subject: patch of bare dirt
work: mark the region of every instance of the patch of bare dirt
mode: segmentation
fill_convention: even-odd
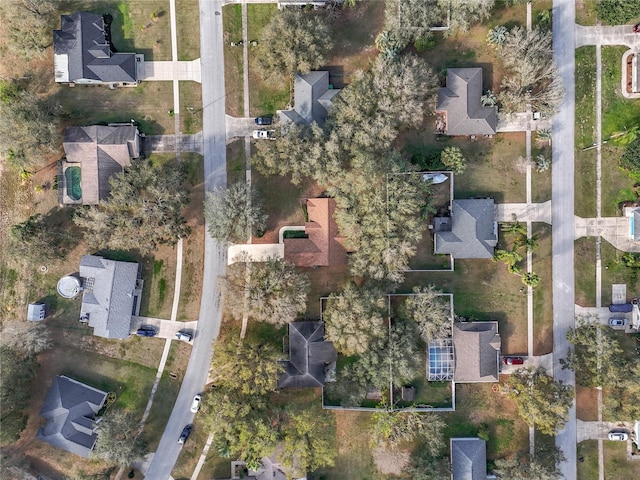
[[[410,455],[407,451],[398,449],[396,450],[387,450],[382,447],[378,447],[373,450],[373,458],[376,466],[381,474],[386,475],[401,475],[404,469],[408,466],[410,459]]]

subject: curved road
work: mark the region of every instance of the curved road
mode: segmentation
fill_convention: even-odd
[[[177,441],[183,427],[193,421],[194,415],[189,410],[194,395],[201,391],[206,382],[213,353],[213,341],[218,335],[221,319],[220,294],[215,290],[217,277],[224,274],[226,267],[226,251],[205,232],[204,272],[200,313],[193,349],[181,388],[157,450],[146,474],[146,478],[153,480],[164,480],[169,478],[179,455],[181,448]],[[225,95],[221,0],[200,0],[201,63],[202,77],[203,130],[205,187],[208,191],[218,185],[226,185],[226,140]]]
[[[575,5],[573,1],[553,0],[553,55],[565,88],[565,96],[559,112],[553,119],[552,128],[554,143],[552,151],[552,216],[553,294],[554,378],[575,386],[575,375],[572,370],[562,370],[559,360],[567,356],[569,344],[566,338],[566,332],[575,325],[574,242],[574,164],[575,88]],[[569,419],[562,430],[556,433],[556,445],[561,448],[566,458],[559,466],[564,479],[571,480],[577,479],[576,460],[576,420],[574,403],[569,413]]]

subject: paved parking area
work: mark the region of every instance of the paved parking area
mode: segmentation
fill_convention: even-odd
[[[183,331],[191,333],[194,339],[197,327],[197,321],[185,322],[178,321],[174,322],[163,319],[149,317],[133,316],[131,324],[131,330],[132,334],[143,325],[148,326],[153,326],[157,332],[156,338],[165,338],[173,339],[178,331]]]
[[[226,124],[227,142],[237,137],[246,137],[252,135],[253,130],[260,129],[273,129],[273,125],[261,126],[256,126],[254,117],[233,117],[226,114]]]

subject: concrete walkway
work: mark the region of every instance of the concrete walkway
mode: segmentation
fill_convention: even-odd
[[[594,26],[584,26],[575,24],[575,49],[587,45],[625,45],[634,49],[640,46],[640,34],[634,33],[632,25],[612,26],[604,26],[600,25]]]
[[[146,154],[153,153],[174,153],[176,149],[182,152],[191,152],[203,154],[203,149],[202,132],[190,135],[181,135],[177,137],[176,135],[149,135],[145,137],[143,144],[143,149]],[[178,145],[175,144],[177,140]]]
[[[191,61],[145,61],[144,66],[144,77],[140,80],[147,81],[173,81],[174,78],[180,81],[193,81],[201,83],[201,78],[200,59],[196,59]]]
[[[496,220],[499,222],[513,222],[514,216],[520,222],[538,222],[552,224],[552,219],[551,200],[543,203],[509,203],[496,205]]]

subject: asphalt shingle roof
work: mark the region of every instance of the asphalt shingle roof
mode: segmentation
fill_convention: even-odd
[[[455,322],[453,326],[453,339],[455,364],[454,381],[458,383],[483,382],[494,382],[498,381],[501,340],[498,331],[498,323],[494,321],[487,322]]]
[[[491,135],[496,133],[498,120],[496,107],[482,106],[481,101],[483,81],[482,80],[482,68],[452,68],[447,70],[447,86],[439,90],[436,108],[439,111],[446,111],[446,135]]]
[[[95,444],[97,437],[93,430],[94,426],[94,416],[102,407],[106,399],[107,393],[89,386],[65,376],[58,376],[54,378],[39,415],[46,419],[46,424],[38,430],[36,437],[52,445],[83,457],[88,457]]]
[[[493,199],[466,199],[452,201],[451,226],[451,231],[443,231],[435,232],[435,242],[434,253],[439,254],[450,254],[455,258],[492,258],[497,241],[495,214],[495,205]]]
[[[134,305],[134,294],[139,267],[137,263],[108,260],[98,256],[84,255],[81,260],[79,272],[84,281],[84,289],[80,316],[89,315],[89,326],[94,327],[94,335],[109,338],[123,339],[129,337],[131,330],[130,326]]]
[[[320,387],[324,385],[325,371],[325,365],[336,360],[337,354],[332,342],[324,341],[324,324],[319,321],[300,321],[289,323],[289,360],[283,362],[285,370],[280,376],[277,387],[281,388]]]
[[[302,125],[309,124],[314,121],[319,125],[323,125],[325,121],[334,96],[339,93],[340,89],[329,89],[329,71],[312,71],[306,74],[296,74],[294,82],[294,106],[293,110],[286,110],[280,111],[280,118],[283,126],[291,122]]]
[[[56,81],[63,82],[73,82],[87,80],[91,83],[99,83],[122,82],[133,83],[137,82],[136,53],[113,53],[107,38],[107,28],[102,16],[87,12],[76,12],[70,15],[61,15],[61,29],[53,31],[54,57],[55,61]]]
[[[450,447],[452,470],[452,480],[486,480],[487,476],[486,467],[486,441],[478,438],[451,438],[450,443]]]

